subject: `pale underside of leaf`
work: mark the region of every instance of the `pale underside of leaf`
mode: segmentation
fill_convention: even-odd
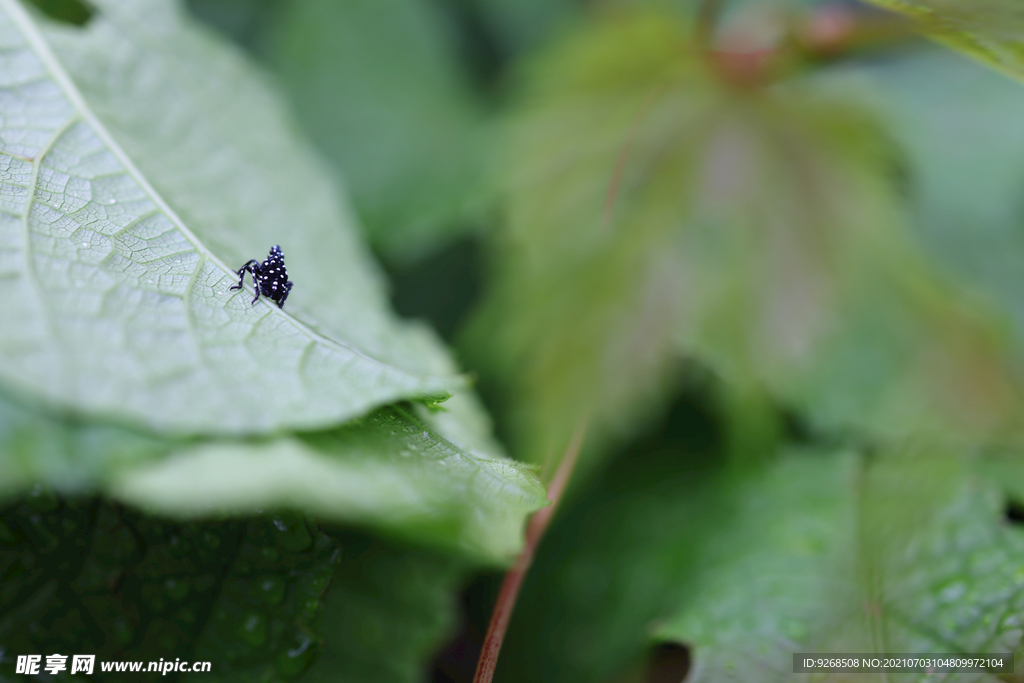
[[[381,403],[447,393],[461,385],[442,346],[421,328],[400,324],[389,312],[381,278],[332,189],[332,180],[294,134],[279,102],[241,57],[188,22],[174,3],[134,0],[99,4],[87,30],[37,26],[16,5],[0,2],[0,42],[7,80],[0,83],[3,235],[2,286],[13,325],[0,329],[0,478],[7,496],[40,482],[70,494],[105,493],[182,518],[288,508],[451,549],[487,562],[506,562],[520,547],[522,518],[545,503],[543,489],[533,472],[501,457],[486,415],[467,391],[434,412],[415,404],[373,412]],[[251,291],[233,292],[230,266],[261,254],[273,243],[282,243],[294,288],[285,313],[267,302],[250,307]],[[268,440],[195,442],[166,437],[198,433],[259,434],[290,428],[327,430]]]
[[[168,431],[233,433],[271,431],[285,427],[320,427],[349,419],[383,403],[410,397],[446,395],[459,386],[459,380],[410,372],[381,361],[354,344],[322,335],[265,301],[250,307],[249,290],[230,292],[237,279],[231,268],[196,237],[96,116],[31,19],[11,0],[0,2],[0,290],[8,322],[0,332],[0,380],[13,389],[77,411],[115,415]]]
[[[434,335],[424,326],[399,322],[391,313],[384,277],[361,240],[358,226],[332,174],[300,133],[267,78],[218,37],[193,24],[178,3],[149,0],[98,1],[99,10],[84,31],[44,25],[44,32],[90,107],[149,180],[205,245],[234,265],[266,252],[270,244],[280,244],[286,255],[290,275],[298,284],[288,298],[288,311],[335,339],[348,340],[374,357],[416,374],[452,374],[452,363]]]
[[[505,563],[519,550],[523,517],[546,503],[544,490],[533,471],[520,463],[491,455],[500,449],[476,433],[452,429],[451,422],[473,423],[475,406],[460,406],[466,397],[453,397],[455,415],[411,405],[383,408],[337,429],[272,440],[186,442],[166,440],[95,421],[83,422],[37,411],[0,397],[0,500],[10,498],[42,482],[71,497],[101,492],[158,514],[187,519],[250,515],[259,511],[298,510],[326,521],[359,525],[424,545],[443,547],[479,561],[495,564]]]
[[[402,408],[385,408],[342,429],[306,437],[276,440],[265,443],[211,443],[183,450],[150,466],[140,466],[114,478],[110,491],[115,497],[158,513],[189,517],[252,513],[257,510],[300,506],[304,511],[326,518],[366,525],[416,541],[446,546],[495,562],[509,561],[519,549],[523,516],[545,504],[544,491],[533,475],[520,464],[466,450],[442,437],[428,425]]]

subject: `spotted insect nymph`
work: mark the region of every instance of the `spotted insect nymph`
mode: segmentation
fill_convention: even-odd
[[[275,301],[281,309],[293,285],[288,279],[282,251],[278,245],[273,245],[268,256],[262,263],[253,259],[244,264],[237,272],[239,276],[239,281],[237,285],[229,288],[233,290],[242,288],[246,271],[252,275],[256,294],[252,302],[254,306],[261,294]]]

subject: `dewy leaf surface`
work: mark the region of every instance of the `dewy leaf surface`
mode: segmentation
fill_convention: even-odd
[[[922,446],[906,452],[880,452],[872,456],[828,449],[789,449],[762,469],[709,475],[689,464],[681,451],[637,453],[611,470],[578,509],[567,511],[566,525],[552,529],[550,551],[540,556],[523,594],[530,596],[509,635],[506,652],[515,664],[500,680],[560,681],[635,680],[620,673],[640,664],[651,644],[670,642],[688,645],[692,662],[686,683],[792,681],[793,652],[1012,652],[1020,649],[1024,603],[1024,531],[1003,519],[1005,500],[999,479],[956,454]],[[1022,465],[1017,454],[1001,463],[1000,478],[1019,482]],[[994,682],[996,678],[973,673],[940,680]],[[923,674],[900,677],[904,681],[936,680]],[[644,472],[654,460],[656,472]]]
[[[381,285],[319,168],[291,135],[275,101],[241,59],[213,39],[182,22],[177,6],[145,1],[101,4],[87,31],[55,29],[45,34],[13,0],[2,0],[0,8],[0,284],[6,323],[0,331],[0,381],[15,390],[80,412],[106,414],[175,432],[256,432],[334,424],[400,398],[444,395],[459,386],[446,360],[436,345],[419,331],[403,329],[388,315]],[[231,292],[233,269],[249,258],[262,257],[272,243],[282,244],[296,288],[285,312],[267,303],[249,306],[250,290]],[[289,314],[301,308],[317,329]]]
[[[139,514],[109,502],[87,499],[64,499],[38,490],[21,501],[0,507],[0,638],[7,652],[87,652],[97,655],[95,675],[102,680],[101,662],[128,660],[156,661],[171,652],[180,659],[212,661],[212,672],[182,676],[183,680],[282,683],[295,680],[412,683],[453,625],[455,594],[466,567],[450,556],[383,542],[349,530],[322,529],[312,520],[296,515],[267,515],[227,521],[184,522]],[[0,657],[0,681],[17,681],[14,656]]]
[[[435,553],[417,552],[359,538],[352,533],[339,536],[343,551],[326,598],[323,623],[324,643],[321,652],[303,679],[303,683],[335,683],[339,681],[358,681],[362,683],[414,683],[424,680],[424,669],[456,627],[454,597],[465,578],[464,567],[450,558]]]
[[[1024,79],[1024,7],[1016,0],[871,0],[874,4],[905,14],[914,19],[923,32],[936,40],[989,64],[1019,79]]]
[[[918,652],[923,653],[1020,652],[1020,612],[1024,603],[1024,533],[1003,521],[1003,495],[998,484],[939,452],[925,450],[859,463],[820,454],[784,458],[758,484],[758,488],[736,491],[743,502],[734,523],[713,541],[690,583],[680,610],[656,629],[657,636],[690,644],[694,649],[694,670],[688,679],[696,683],[747,680],[792,681],[792,652]],[[997,677],[974,673],[946,675],[943,681],[997,681]],[[929,674],[905,674],[905,681],[934,680]]]

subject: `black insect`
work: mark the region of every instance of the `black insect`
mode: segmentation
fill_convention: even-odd
[[[262,263],[253,259],[244,264],[237,272],[239,276],[239,284],[229,288],[233,290],[242,288],[246,271],[252,274],[256,294],[252,302],[254,306],[261,294],[277,302],[279,308],[283,308],[284,303],[293,285],[287,278],[283,254],[279,246],[273,245],[268,256]]]

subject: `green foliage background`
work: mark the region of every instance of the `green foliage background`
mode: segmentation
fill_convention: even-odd
[[[212,675],[171,674],[167,680],[286,681],[469,681],[501,572],[521,548],[525,518],[545,504],[544,483],[575,432],[586,436],[573,483],[525,584],[497,671],[499,681],[790,681],[792,652],[1012,652],[1024,669],[1024,470],[1022,466],[1024,187],[1024,13],[1009,0],[877,0],[884,10],[844,1],[694,3],[614,0],[95,0],[0,0],[0,476],[0,681],[15,681],[18,654],[96,654],[99,660],[211,660]],[[234,267],[280,243],[295,287],[284,310],[230,290]],[[1020,680],[982,673],[946,675],[945,681]]]

